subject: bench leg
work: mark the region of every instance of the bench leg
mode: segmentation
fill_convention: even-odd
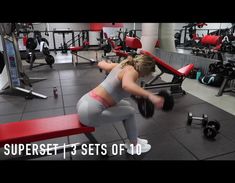
[[[186,93],[182,88],[181,86],[183,81],[183,78],[174,76],[172,80],[173,85],[174,84],[178,84],[178,86],[171,86],[170,90],[172,94],[175,94],[180,93],[185,94]]]
[[[228,81],[228,77],[224,77],[223,83],[222,84],[217,95],[218,96],[222,96],[223,93],[225,88]]]
[[[75,66],[76,66],[78,62],[78,57],[77,59],[76,53],[72,53],[72,62],[75,68]]]
[[[95,138],[91,133],[85,133],[85,135],[90,141],[90,142],[94,143],[98,143],[98,142]]]
[[[98,144],[99,143],[94,136],[90,133],[85,133],[85,136],[89,139],[91,143]],[[101,157],[104,158],[108,158],[110,155],[108,153],[104,155],[102,155],[102,150],[100,147],[99,150],[98,150]]]

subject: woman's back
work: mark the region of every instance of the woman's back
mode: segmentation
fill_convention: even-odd
[[[122,99],[130,96],[130,94],[124,90],[123,90],[122,86],[122,82],[119,78],[119,73],[123,70],[121,64],[118,64],[117,66],[113,68],[111,72],[110,72],[106,78],[106,79],[99,85],[103,87],[110,96],[112,96],[112,99],[117,103]]]

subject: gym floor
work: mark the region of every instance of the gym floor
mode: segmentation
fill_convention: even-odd
[[[136,118],[140,136],[149,140],[152,147],[150,152],[137,156],[131,156],[126,153],[119,155],[112,155],[108,158],[104,158],[97,156],[82,155],[79,150],[75,156],[68,152],[65,159],[62,154],[34,159],[37,160],[98,160],[102,159],[109,160],[235,160],[235,129],[234,94],[224,94],[229,97],[227,106],[231,106],[230,110],[224,110],[223,106],[210,103],[211,98],[207,101],[206,97],[199,97],[204,95],[207,96],[205,87],[201,87],[193,86],[196,91],[188,89],[194,80],[187,79],[186,85],[183,85],[188,94],[184,96],[175,96],[175,107],[172,112],[166,113],[156,110],[153,118],[146,120],[139,113],[135,102],[130,99],[128,99],[136,109]],[[58,55],[56,57],[59,64],[55,64],[52,70],[47,66],[35,68],[31,71],[27,70],[27,74],[32,77],[44,77],[47,79],[33,84],[34,91],[49,96],[46,100],[40,99],[26,100],[22,97],[18,96],[12,96],[0,95],[0,123],[4,123],[37,118],[48,117],[76,113],[76,104],[79,98],[98,84],[104,79],[104,73],[100,73],[98,69],[94,66],[86,65],[78,65],[75,69],[71,63],[64,63],[72,58],[67,54],[67,57]],[[112,144],[117,144],[124,143],[127,138],[126,134],[121,122],[120,123],[112,124],[97,128],[93,134],[100,143],[106,143],[110,148]],[[203,113],[207,114],[210,120],[218,120],[221,124],[220,133],[216,136],[215,140],[209,140],[204,137],[202,127],[197,125],[187,126],[187,112],[191,112],[197,116],[201,116]],[[39,143],[57,143],[61,145],[67,143],[85,142],[88,139],[82,134],[36,142]],[[53,87],[57,87],[59,95],[57,99],[53,97]],[[3,149],[0,149],[0,159],[4,160]],[[94,58],[94,51],[91,56]]]

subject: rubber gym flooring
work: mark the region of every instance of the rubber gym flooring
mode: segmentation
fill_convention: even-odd
[[[136,109],[136,118],[140,136],[149,140],[152,147],[150,152],[137,156],[132,156],[125,153],[121,155],[111,155],[107,158],[96,156],[82,155],[79,150],[75,156],[68,152],[65,159],[63,153],[57,155],[38,158],[33,160],[128,160],[235,160],[235,116],[228,113],[192,95],[188,94],[184,96],[175,96],[175,106],[172,112],[166,113],[156,110],[153,117],[147,120],[143,118],[139,113],[135,102],[128,98]],[[80,97],[101,82],[104,78],[104,73],[100,73],[98,69],[93,66],[87,65],[79,65],[76,69],[70,64],[58,64],[52,69],[46,66],[35,68],[31,71],[27,71],[29,76],[34,77],[44,77],[48,79],[33,84],[34,91],[49,96],[47,100],[41,99],[25,100],[24,97],[0,95],[0,123],[12,122],[29,119],[62,115],[76,113],[75,105]],[[110,148],[112,144],[117,144],[124,143],[127,137],[121,122],[120,123],[112,124],[100,127],[93,133],[99,143],[106,143]],[[218,120],[221,124],[220,133],[216,136],[215,140],[206,139],[203,134],[203,128],[197,125],[187,126],[187,112],[191,112],[196,116],[200,116],[204,113],[208,115],[209,120]],[[87,138],[82,134],[42,141],[35,143],[57,143],[61,145],[65,143],[87,142]],[[56,86],[59,94],[58,98],[53,98],[53,86]],[[0,160],[7,158],[3,155],[3,147],[0,151]]]

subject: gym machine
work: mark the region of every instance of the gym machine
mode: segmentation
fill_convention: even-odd
[[[49,65],[51,69],[55,61],[54,57],[51,55],[50,54],[49,47],[49,43],[47,39],[42,37],[41,32],[37,31],[34,31],[34,37],[27,38],[26,45],[27,51],[28,53],[26,57],[26,63],[27,61],[30,65],[30,71],[33,68],[45,65]],[[35,51],[36,48],[39,43],[40,47],[40,52],[42,53],[46,63],[37,63],[37,65],[33,65],[36,58]]]
[[[65,54],[67,54],[68,48],[68,47],[65,40],[65,34],[72,34],[72,39],[75,44],[74,39],[74,32],[73,30],[59,29],[61,30],[54,29],[53,32],[53,39],[54,49],[54,53],[57,54],[56,50],[55,35],[56,34],[62,34],[63,40],[63,44],[61,44],[61,52]],[[75,46],[74,43],[73,46]]]
[[[190,73],[194,68],[194,64],[189,64],[177,70],[170,65],[168,65],[165,61],[160,59],[160,58],[145,50],[140,50],[140,53],[143,54],[147,55],[153,58],[156,63],[156,64],[161,71],[161,73],[155,76],[151,79],[148,81],[141,81],[141,87],[143,87],[145,89],[153,89],[166,88],[170,88],[171,94],[180,94],[185,95],[186,93],[181,87],[184,80]],[[158,83],[154,82],[156,81],[165,73],[167,73],[172,75],[173,77],[171,81],[172,82],[164,82]]]
[[[30,78],[25,74],[21,60],[17,41],[14,33],[15,29],[14,27],[16,27],[11,23],[1,23],[0,26],[0,30],[1,38],[3,49],[3,53],[7,76],[8,77],[4,78],[5,81],[5,85],[0,89],[3,90],[0,94],[15,95],[19,95],[24,94],[25,97],[28,96],[36,97],[41,98],[46,100],[47,96],[32,91],[32,87],[31,83],[43,80],[45,80],[45,78]],[[25,85],[30,87],[30,89],[25,89]]]
[[[235,82],[234,84],[235,78],[235,60],[229,59],[227,65],[230,65],[230,68],[228,68],[227,75],[224,76],[224,79],[220,87],[218,94],[215,96],[222,96],[224,92],[235,92]],[[230,85],[230,87],[227,86]]]

